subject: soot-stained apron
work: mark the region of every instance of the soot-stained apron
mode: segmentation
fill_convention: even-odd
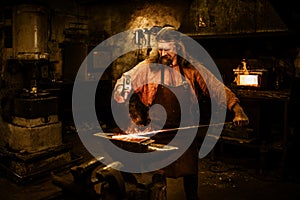
[[[195,111],[195,102],[192,101],[191,96],[191,89],[189,85],[185,80],[182,70],[181,69],[181,73],[183,78],[183,84],[179,86],[173,87],[164,85],[163,76],[164,78],[163,68],[162,71],[162,84],[159,85],[157,91],[156,96],[152,105],[159,104],[164,107],[167,115],[167,118],[164,124],[163,129],[179,128],[180,126],[184,126],[197,125],[194,119]],[[176,178],[188,175],[197,174],[198,170],[198,146],[197,141],[195,138],[194,140],[188,149],[175,161],[163,169],[164,173],[168,177]],[[172,131],[166,132],[159,133],[152,137],[157,143],[164,144],[168,144],[174,137],[177,133],[177,131]],[[151,123],[156,124],[162,123],[161,118],[161,110],[155,111],[155,106],[151,112]],[[183,113],[181,113],[182,110],[180,106],[182,106],[184,105]],[[192,130],[188,130],[183,134],[187,134]],[[184,140],[185,137],[181,137],[180,140]],[[172,88],[171,90],[168,88]]]

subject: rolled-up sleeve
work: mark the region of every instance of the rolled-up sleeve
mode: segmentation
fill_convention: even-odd
[[[232,108],[239,100],[236,95],[215,76],[208,70],[203,66],[198,66],[197,69],[193,69],[193,75],[189,75],[194,77],[194,82],[193,86],[195,90],[196,86],[196,83],[206,97],[207,96],[208,96],[216,102],[219,106],[223,106],[227,108],[229,110],[233,109]]]

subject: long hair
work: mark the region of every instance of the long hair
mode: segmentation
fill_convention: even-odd
[[[175,44],[176,49],[177,53],[177,61],[180,67],[186,67],[188,63],[188,61],[184,58],[187,58],[187,54],[186,49],[182,41],[182,34],[174,29],[176,28],[169,26],[165,26],[167,27],[164,27],[157,33],[156,38],[156,42],[164,41],[165,42],[174,42]],[[151,63],[158,63],[160,56],[158,52],[158,49],[155,50],[150,52],[150,54],[147,60]]]

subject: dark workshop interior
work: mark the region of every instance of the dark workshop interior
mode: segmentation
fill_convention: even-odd
[[[0,182],[0,200],[67,200],[71,199],[110,200],[184,200],[185,196],[182,186],[182,178],[167,178],[166,183],[155,179],[152,173],[126,173],[114,168],[118,161],[112,162],[109,166],[101,162],[105,157],[97,158],[89,151],[84,140],[77,132],[97,133],[99,132],[118,133],[119,129],[111,110],[111,96],[117,80],[125,72],[147,57],[151,51],[156,28],[171,25],[186,36],[193,39],[206,50],[216,65],[226,86],[236,94],[249,119],[249,124],[245,127],[236,127],[229,123],[225,123],[217,143],[205,157],[198,160],[199,166],[198,192],[200,200],[253,200],[300,199],[300,166],[299,162],[300,142],[300,10],[295,1],[264,0],[77,0],[1,0],[0,5]],[[86,90],[96,84],[94,110],[98,120],[97,124],[89,121],[88,114],[85,123],[76,124],[74,118],[74,109],[84,112],[85,107],[73,103],[73,88],[79,81],[82,87],[80,98],[86,97]],[[143,151],[152,146],[137,142],[127,146]],[[122,32],[128,33],[127,38],[116,42],[108,39]],[[229,111],[226,115],[226,122],[232,121],[233,117]],[[96,48],[100,43],[105,44],[107,48]],[[127,51],[132,45],[136,50]],[[136,100],[132,97],[133,105]],[[135,107],[141,106],[136,102]]]

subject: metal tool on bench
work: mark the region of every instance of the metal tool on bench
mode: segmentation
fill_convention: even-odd
[[[73,181],[56,175],[52,174],[52,183],[62,189],[62,199],[73,199],[82,200],[86,199],[93,200],[130,199],[143,200],[147,199],[152,200],[166,200],[166,183],[165,178],[155,173],[147,173],[142,177],[138,174],[125,173],[115,169],[121,169],[123,164],[117,161],[106,166],[98,161],[103,161],[103,157],[100,158],[95,158],[79,165],[71,168],[70,171],[73,176]]]

